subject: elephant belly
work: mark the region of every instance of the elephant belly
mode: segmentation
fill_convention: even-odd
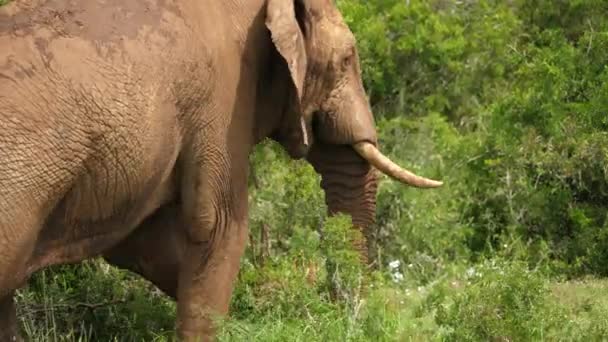
[[[160,207],[174,200],[177,194],[177,175],[175,168],[178,152],[178,144],[170,140],[163,145],[171,147],[146,154],[130,149],[126,146],[117,154],[107,154],[96,161],[92,161],[85,167],[85,171],[48,217],[39,235],[32,255],[28,263],[26,276],[47,265],[75,262],[101,254],[114,246],[135,230],[140,223]],[[136,158],[144,154],[146,158]]]

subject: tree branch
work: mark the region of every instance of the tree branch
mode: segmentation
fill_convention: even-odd
[[[51,305],[37,306],[23,312],[23,314],[27,315],[59,309],[66,309],[85,308],[91,310],[93,310],[118,304],[122,304],[127,302],[127,299],[116,300],[107,302],[95,303],[88,303],[84,302],[68,303],[55,304]]]

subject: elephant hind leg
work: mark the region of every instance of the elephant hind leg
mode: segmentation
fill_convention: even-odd
[[[12,293],[0,299],[0,341],[6,341],[10,342],[15,341],[22,341],[19,332],[19,327],[16,312],[15,306]]]
[[[8,211],[8,214],[0,212],[0,254],[0,298],[7,296],[14,290],[21,286],[28,276],[27,264],[34,250],[37,238],[37,235],[41,225],[41,215],[35,210],[22,209],[18,210]]]
[[[38,146],[20,146],[14,138],[7,136],[7,144],[2,143],[0,149],[0,299],[22,285],[31,272],[28,268],[41,232],[48,217],[59,202],[72,185],[80,166],[67,164],[57,155],[48,151],[54,151],[42,141]],[[40,141],[36,136],[28,136],[28,141]],[[13,135],[18,137],[18,132]]]

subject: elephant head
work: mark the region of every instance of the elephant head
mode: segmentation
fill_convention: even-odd
[[[332,0],[268,0],[266,22],[276,49],[288,67],[290,90],[288,97],[288,102],[285,106],[281,127],[272,137],[283,145],[293,158],[305,157],[322,177],[321,185],[326,195],[326,200],[330,214],[341,212],[350,215],[355,226],[363,230],[363,236],[369,237],[369,229],[375,221],[377,179],[375,169],[403,183],[420,188],[431,188],[441,186],[440,182],[418,176],[397,165],[379,151],[373,115],[362,84],[360,64],[355,39]],[[358,247],[362,257],[367,262],[367,248],[365,240]]]

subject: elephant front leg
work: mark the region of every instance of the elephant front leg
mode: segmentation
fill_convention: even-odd
[[[240,260],[245,248],[247,233],[246,224],[234,222],[226,227],[231,232],[209,243],[209,247],[205,244],[192,244],[188,246],[186,262],[182,267],[178,291],[178,332],[181,339],[187,341],[206,341],[212,339],[215,332],[214,325],[214,320],[227,315],[234,284],[239,270]]]
[[[214,164],[210,158],[206,165],[202,165],[202,172],[194,183],[193,191],[188,195],[188,190],[183,189],[187,223],[187,242],[180,270],[178,285],[178,334],[181,340],[190,341],[205,341],[212,340],[215,333],[214,320],[227,314],[233,289],[248,236],[247,217],[247,159],[243,158],[244,162],[237,167],[230,167],[225,164]]]

